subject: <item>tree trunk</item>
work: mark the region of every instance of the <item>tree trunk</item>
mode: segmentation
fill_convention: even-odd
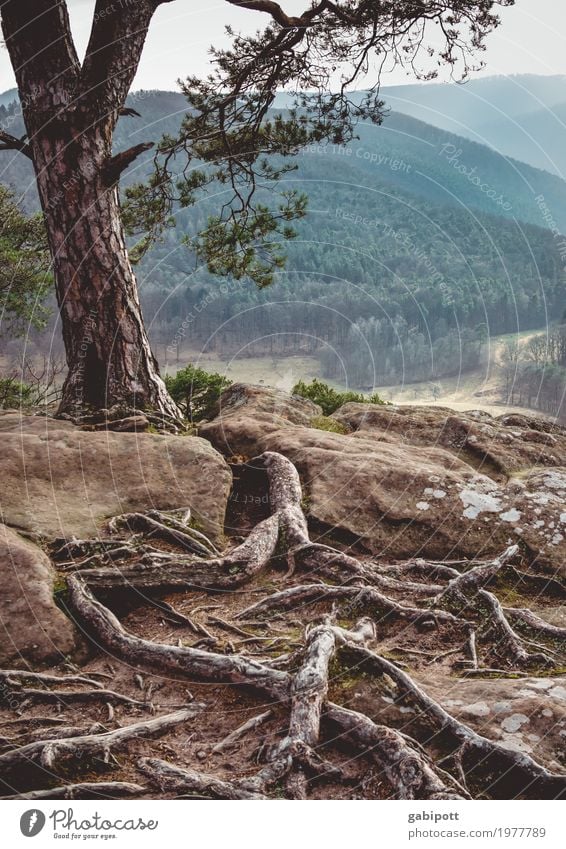
[[[34,138],[33,149],[37,179],[53,260],[57,295],[69,372],[65,382],[60,410],[76,417],[89,410],[107,408],[117,404],[160,411],[172,415],[180,415],[160,376],[157,363],[152,353],[142,317],[135,276],[129,260],[121,221],[117,185],[106,185],[105,167],[109,154],[107,142],[96,128],[90,129],[74,139],[54,138],[53,126],[46,133]]]
[[[149,145],[141,144],[113,158],[112,135],[135,74],[151,18],[159,3],[154,0],[138,0],[130,6],[106,0],[97,0],[89,44],[82,68],[72,38],[66,4],[57,0],[3,0],[1,11],[2,29],[20,92],[27,137],[22,151],[33,160],[54,266],[56,288],[69,372],[65,383],[60,410],[76,417],[85,412],[121,405],[154,410],[178,417],[179,411],[167,392],[149,344],[142,317],[135,276],[128,258],[120,212],[117,185],[122,170]],[[23,140],[13,140],[21,147]]]

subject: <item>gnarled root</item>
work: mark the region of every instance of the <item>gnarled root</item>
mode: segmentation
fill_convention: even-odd
[[[541,791],[556,797],[566,793],[566,774],[560,775],[552,773],[532,759],[528,754],[511,750],[500,744],[482,736],[451,715],[439,704],[424,692],[408,674],[386,659],[359,645],[349,644],[345,647],[349,653],[367,668],[379,674],[387,674],[400,689],[400,698],[405,698],[421,711],[421,717],[427,721],[438,734],[449,734],[453,739],[457,748],[452,754],[461,757],[465,754],[474,755],[480,762],[488,759],[493,766],[506,780],[511,781],[506,774],[511,770],[519,776],[523,786],[535,784]]]
[[[144,792],[146,788],[138,784],[129,782],[109,781],[101,781],[99,782],[86,782],[69,784],[43,790],[39,790],[1,797],[0,800],[34,800],[53,799],[57,800],[82,799],[112,799],[133,796],[138,796]]]
[[[196,717],[202,706],[194,703],[189,707],[174,713],[130,725],[100,734],[90,734],[59,739],[48,739],[37,741],[4,753],[0,754],[0,782],[10,789],[10,781],[20,781],[23,773],[33,765],[50,773],[55,772],[61,768],[62,764],[71,759],[94,757],[99,758],[108,763],[112,751],[120,748],[133,740],[146,738],[164,733],[173,727]]]
[[[302,492],[296,469],[285,457],[270,451],[253,461],[268,472],[270,516],[257,524],[244,542],[220,556],[206,539],[193,534],[184,520],[154,512],[125,523],[131,529],[192,552],[176,554],[146,547],[136,559],[129,544],[121,544],[130,554],[121,568],[85,568],[68,578],[69,607],[77,622],[107,654],[136,667],[181,679],[242,687],[259,694],[270,708],[222,738],[211,753],[221,752],[266,719],[275,704],[289,711],[289,726],[283,738],[261,751],[262,765],[255,774],[230,780],[155,758],[141,758],[139,769],[166,792],[211,798],[250,799],[267,798],[275,784],[284,786],[287,796],[306,799],[312,779],[342,780],[343,772],[329,752],[340,743],[381,770],[398,799],[453,799],[469,797],[463,762],[470,762],[475,784],[493,787],[512,776],[519,793],[527,792],[530,784],[546,798],[564,793],[565,776],[554,775],[526,755],[503,748],[459,722],[420,689],[411,676],[368,648],[377,631],[395,621],[410,625],[402,632],[442,630],[442,641],[452,639],[452,645],[433,645],[434,651],[401,647],[409,654],[432,657],[431,664],[461,652],[474,672],[481,673],[480,653],[491,652],[511,668],[550,661],[546,652],[533,653],[526,647],[533,644],[514,631],[511,622],[534,631],[555,646],[564,634],[526,611],[505,609],[487,588],[518,551],[513,546],[495,560],[478,564],[463,572],[466,562],[435,564],[420,560],[390,567],[358,559],[336,549],[311,541],[301,505]],[[130,589],[153,592],[195,590],[222,593],[247,585],[275,562],[279,565],[283,553],[287,553],[289,579],[295,569],[323,578],[329,583],[305,582],[270,594],[235,615],[245,629],[233,622],[234,613],[208,617],[207,625],[230,633],[227,652],[155,642],[132,634],[92,592]],[[430,753],[400,731],[375,723],[369,717],[328,701],[330,663],[337,652],[379,675],[388,675],[433,731],[433,739],[449,738],[452,775],[439,767]],[[287,653],[273,660],[253,660],[250,653],[265,658],[282,637],[276,636],[281,615],[321,601],[330,603],[334,613],[316,618],[303,643],[287,639]],[[72,738],[32,741],[32,758],[56,762],[73,748]],[[193,619],[197,608],[187,618],[167,602],[155,602],[171,622],[186,626],[216,646],[221,641]],[[349,622],[364,613],[355,627],[340,627],[334,623],[337,615]],[[261,626],[263,631],[260,637],[250,630]],[[102,684],[92,689],[103,693]],[[17,685],[26,678],[13,678]]]

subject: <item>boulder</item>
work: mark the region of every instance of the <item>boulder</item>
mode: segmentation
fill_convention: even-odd
[[[46,434],[52,430],[66,430],[73,431],[75,427],[72,422],[58,419],[45,415],[22,415],[21,411],[10,410],[0,411],[0,432],[15,433],[29,433]]]
[[[0,456],[0,474],[3,484],[0,494],[0,520],[36,539],[95,537],[105,519],[124,512],[190,507],[194,517],[208,534],[217,539],[222,535],[225,511],[231,484],[231,475],[228,465],[206,440],[196,437],[141,433],[85,432],[68,423],[46,418],[11,414],[0,418],[2,437],[2,452]]]
[[[321,415],[322,411],[320,407],[312,402],[299,396],[293,396],[283,391],[267,387],[243,384],[234,384],[223,392],[216,411],[217,415],[213,420],[200,426],[199,434],[228,456],[252,456],[261,437],[270,432],[274,432],[289,426],[299,426],[308,427],[312,419]]]
[[[308,518],[326,532],[348,541],[358,541],[373,553],[392,559],[420,556],[440,559],[455,556],[490,556],[506,547],[510,533],[509,525],[490,523],[489,530],[482,516],[477,521],[469,517],[460,493],[483,487],[490,492],[497,484],[442,448],[422,448],[376,441],[370,436],[356,434],[348,436],[306,428],[293,427],[268,434],[258,442],[257,453],[266,450],[278,451],[288,457],[299,470],[304,489]]]
[[[479,471],[501,479],[515,472],[538,466],[558,467],[564,464],[566,456],[566,429],[541,418],[509,415],[495,418],[482,411],[471,411],[457,414],[448,409],[437,407],[383,406],[355,403],[348,403],[334,413],[333,418],[353,431],[373,434],[376,439],[391,441],[392,436],[397,442],[410,445],[440,446],[456,454]]]
[[[2,634],[0,642],[0,667],[23,665],[27,661],[34,663],[57,662],[65,658],[76,646],[76,633],[70,621],[55,604],[54,597],[55,573],[47,556],[37,547],[6,526],[0,523],[0,583],[2,590],[0,597],[0,623]]]
[[[546,424],[543,431],[536,419],[510,425],[482,413],[470,412],[462,416],[440,408],[387,407],[365,404],[346,404],[332,417],[351,431],[344,435],[308,426],[317,421],[318,409],[304,408],[301,401],[270,389],[253,387],[250,394],[238,388],[235,396],[222,396],[222,415],[200,429],[221,452],[252,457],[270,449],[286,455],[296,466],[301,476],[309,521],[320,530],[347,541],[358,541],[373,553],[396,560],[419,556],[442,559],[456,557],[492,557],[512,543],[522,541],[530,560],[551,571],[566,574],[566,470],[558,465],[566,456],[566,439],[564,429]],[[507,466],[523,471],[505,473]]]

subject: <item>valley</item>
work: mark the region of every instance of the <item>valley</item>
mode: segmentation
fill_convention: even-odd
[[[502,350],[506,343],[517,337],[503,335],[490,340],[489,350],[477,369],[444,379],[438,383],[426,381],[393,385],[376,385],[375,390],[385,400],[395,405],[424,406],[449,408],[458,411],[480,410],[493,416],[499,416],[512,412],[520,414],[533,414],[534,409],[511,403],[505,397],[502,377],[499,365]],[[326,380],[322,374],[320,362],[317,357],[298,354],[250,357],[239,355],[222,356],[217,353],[208,353],[188,348],[181,348],[178,359],[161,361],[164,374],[173,374],[191,363],[209,372],[219,373],[233,382],[260,385],[289,393],[300,379],[308,383],[315,379],[323,379],[339,392],[357,388],[346,381]],[[529,331],[518,337],[519,344],[523,345],[537,334]],[[547,416],[537,409],[536,414],[542,418]]]

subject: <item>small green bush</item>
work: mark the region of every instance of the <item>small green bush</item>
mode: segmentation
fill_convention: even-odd
[[[211,414],[215,405],[224,389],[231,385],[231,381],[217,373],[210,373],[191,364],[177,372],[176,376],[166,376],[165,381],[169,393],[191,422],[208,418]]]
[[[23,406],[30,406],[33,402],[33,390],[31,386],[14,378],[0,378],[0,409],[19,408]]]
[[[293,388],[292,393],[308,399],[320,406],[325,416],[329,416],[336,410],[343,405],[350,402],[366,403],[377,404],[381,405],[385,403],[376,392],[368,397],[360,393],[350,391],[344,392],[339,392],[318,379],[314,379],[310,384],[300,381]]]

